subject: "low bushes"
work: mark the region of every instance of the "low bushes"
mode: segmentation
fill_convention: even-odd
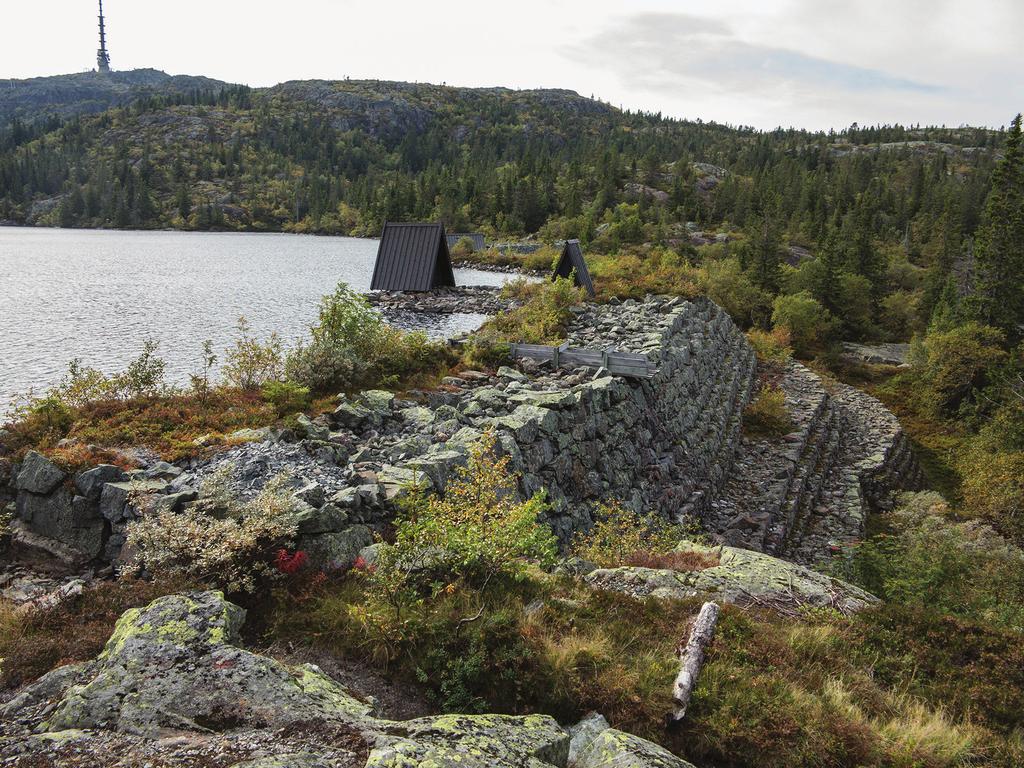
[[[602,504],[596,511],[594,524],[589,530],[578,533],[572,540],[570,550],[574,556],[601,567],[613,567],[624,565],[658,568],[674,568],[678,565],[680,570],[697,570],[692,565],[701,566],[700,558],[684,556],[693,553],[677,553],[673,551],[685,534],[681,527],[668,524],[665,520],[652,515],[642,516],[618,503]]]
[[[504,296],[524,302],[519,307],[488,320],[473,336],[464,353],[465,361],[471,365],[493,366],[507,360],[507,348],[509,343],[558,344],[564,339],[571,315],[570,308],[583,302],[583,291],[575,287],[569,279],[560,278],[552,282],[532,283],[521,280],[512,282],[504,287]]]
[[[997,534],[988,526],[975,521],[959,522],[951,520],[948,504],[936,493],[904,494],[899,508],[885,517],[886,531],[860,544],[853,550],[846,575],[881,597],[903,604],[924,605],[952,616],[983,621],[1008,628],[1024,629],[1024,551]]]
[[[363,386],[393,385],[418,376],[435,373],[453,360],[444,344],[430,342],[422,332],[406,333],[387,325],[378,313],[373,310],[363,296],[341,282],[334,292],[322,299],[317,323],[310,328],[310,341],[301,343],[286,356],[285,367],[287,378],[317,394],[347,391]]]
[[[784,365],[792,358],[793,352],[791,345],[792,337],[788,328],[781,326],[769,331],[757,329],[751,329],[746,335],[760,362],[771,366],[780,367]]]
[[[462,581],[474,585],[485,585],[493,579],[521,578],[529,560],[550,564],[556,552],[556,543],[551,530],[537,521],[549,511],[542,492],[524,502],[517,500],[516,478],[508,473],[509,456],[496,454],[497,438],[491,433],[485,433],[480,443],[471,448],[467,463],[446,486],[443,497],[413,487],[403,502],[395,524],[394,542],[382,545],[370,581],[370,593],[394,609],[397,620],[404,609],[442,584]]]
[[[161,508],[154,510],[128,525],[126,546],[135,553],[135,561],[157,576],[178,577],[216,586],[230,592],[253,592],[281,572],[274,565],[274,557],[280,546],[289,543],[296,535],[298,507],[285,478],[279,477],[270,481],[256,498],[248,502],[240,502],[228,483],[232,467],[227,466],[221,472],[205,479],[201,501],[180,513]]]
[[[804,291],[793,295],[780,295],[774,300],[771,319],[774,327],[786,327],[791,337],[792,344],[796,354],[802,357],[808,357],[821,350],[834,330],[835,324],[831,313],[808,292]]]
[[[745,434],[752,437],[760,437],[779,438],[792,431],[794,424],[786,404],[785,394],[783,390],[775,386],[769,384],[762,387],[757,396],[743,411],[743,429]]]

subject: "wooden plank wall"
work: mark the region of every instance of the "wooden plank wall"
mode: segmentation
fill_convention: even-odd
[[[522,357],[551,362],[557,367],[569,368],[582,366],[596,368],[603,367],[611,373],[628,377],[650,378],[657,372],[657,367],[641,354],[620,352],[613,350],[570,349],[567,343],[557,347],[553,346],[512,343],[510,347],[512,358]]]

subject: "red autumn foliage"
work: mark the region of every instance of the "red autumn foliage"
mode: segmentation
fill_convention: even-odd
[[[274,561],[275,567],[282,573],[288,575],[294,575],[305,565],[308,559],[307,552],[300,550],[296,550],[293,554],[289,554],[287,550],[283,548],[277,551]]]

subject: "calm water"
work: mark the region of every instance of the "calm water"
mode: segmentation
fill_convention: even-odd
[[[0,414],[12,398],[32,388],[42,390],[58,381],[73,357],[108,373],[122,369],[139,351],[145,338],[160,342],[159,353],[168,363],[168,379],[182,383],[199,366],[201,341],[211,338],[222,359],[239,316],[244,314],[259,337],[276,332],[288,343],[304,334],[316,314],[317,301],[342,279],[358,290],[368,290],[378,241],[352,238],[264,234],[89,231],[0,227]],[[483,318],[475,314],[448,317],[427,331],[437,337],[478,326]],[[475,270],[455,270],[458,284],[501,284],[508,276]]]

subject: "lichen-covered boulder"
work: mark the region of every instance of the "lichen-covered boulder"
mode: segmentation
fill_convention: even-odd
[[[245,611],[224,599],[221,593],[209,591],[162,597],[145,607],[124,613],[98,659],[69,671],[54,670],[5,706],[3,717],[15,716],[20,707],[61,690],[58,702],[42,728],[47,731],[103,728],[152,737],[163,727],[198,731],[247,725],[280,726],[316,719],[350,722],[365,718],[371,709],[311,664],[292,669],[276,661],[236,647]]]
[[[695,768],[692,764],[674,755],[665,748],[639,737],[612,728],[608,728],[598,733],[593,740],[578,752],[568,768]]]
[[[569,736],[552,717],[541,715],[519,717],[503,715],[442,715],[398,723],[385,729],[386,735],[370,754],[365,768],[412,768],[416,766],[435,768],[548,768],[552,766],[565,766],[568,758]]]
[[[845,614],[852,613],[879,602],[877,597],[851,584],[815,571],[809,568],[758,552],[731,547],[707,547],[684,540],[676,548],[681,551],[694,551],[719,557],[719,564],[703,570],[685,572],[663,569],[628,567],[594,570],[584,578],[591,586],[625,593],[639,597],[686,598],[698,595],[736,604],[760,603],[768,607],[773,605],[831,607]]]

